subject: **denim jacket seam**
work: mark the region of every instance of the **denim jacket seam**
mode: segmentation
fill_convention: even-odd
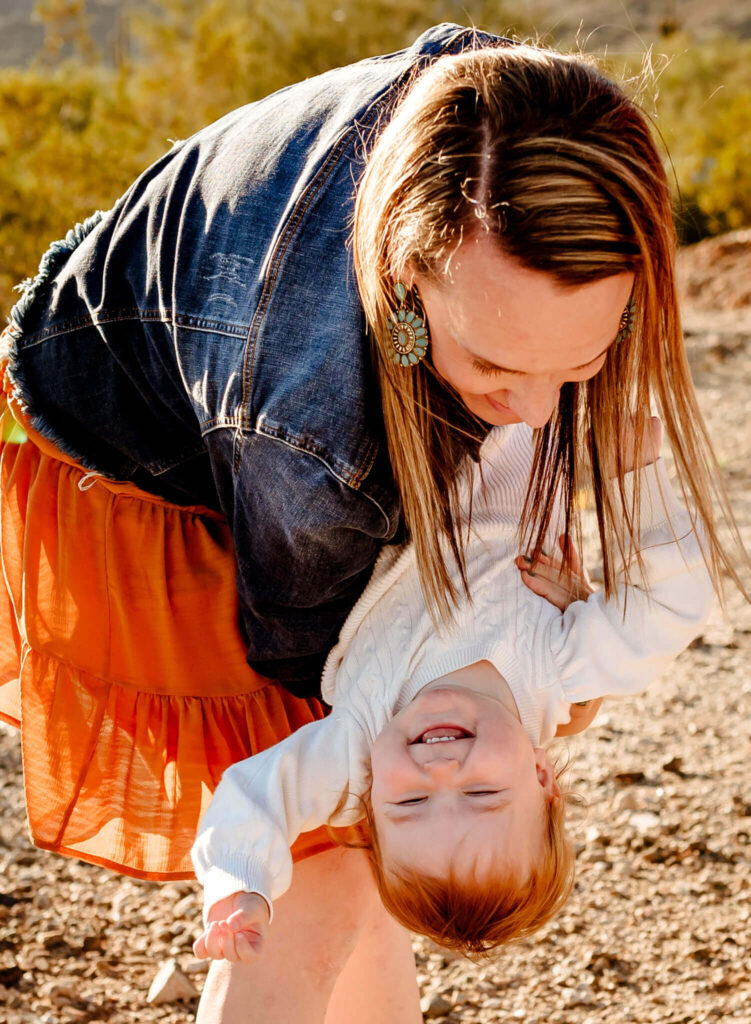
[[[265,430],[257,426],[249,427],[236,418],[224,418],[206,421],[200,425],[203,436],[216,430],[227,429],[236,431],[236,436],[255,435],[279,442],[301,454],[308,455],[320,462],[333,477],[354,493],[360,494],[374,505],[382,515],[387,526],[391,525],[390,517],[380,502],[361,488],[362,480],[367,474],[360,469],[357,473],[353,474],[340,471],[325,457],[326,453],[322,447],[318,450],[301,439],[297,439],[291,434]],[[369,453],[373,453],[368,465],[368,471],[371,467],[377,452],[377,442],[371,442]]]
[[[247,325],[210,320],[188,314],[177,314],[173,316],[171,310],[137,309],[117,310],[102,316],[89,316],[76,318],[32,334],[24,339],[24,349],[30,349],[46,341],[72,333],[84,327],[97,327],[109,324],[134,320],[144,323],[159,322],[170,326],[174,325],[235,337],[241,337],[247,332]],[[13,333],[17,339],[25,337],[15,329]]]
[[[255,432],[262,436],[277,439],[300,451],[305,452],[321,460],[337,478],[342,480],[355,490],[359,490],[362,482],[372,467],[377,454],[378,444],[374,438],[369,441],[366,452],[359,466],[354,469],[332,455],[326,446],[308,437],[304,437],[282,426],[270,426],[259,420],[255,427]]]

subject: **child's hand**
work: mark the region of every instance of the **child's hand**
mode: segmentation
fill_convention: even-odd
[[[522,580],[528,588],[563,611],[574,601],[587,599],[594,591],[590,584],[577,551],[564,534],[559,539],[560,551],[565,552],[567,543],[570,547],[570,570],[562,572],[562,556],[553,557],[541,554],[533,565],[525,556],[518,556],[515,563],[521,571]]]
[[[559,724],[555,734],[556,738],[570,736],[580,733],[586,729],[594,719],[602,703],[602,697],[570,705],[570,719],[567,723]]]
[[[659,458],[662,441],[663,430],[661,421],[658,417],[654,416],[646,420],[640,448],[640,457],[637,465],[635,461],[635,446],[633,425],[630,420],[624,429],[623,442],[623,469],[625,473],[648,465],[654,462]]]
[[[209,924],[193,945],[194,955],[199,959],[225,959],[231,962],[250,962],[257,958],[262,951],[269,924],[269,909],[265,900],[255,893],[237,892],[213,905],[209,913]]]

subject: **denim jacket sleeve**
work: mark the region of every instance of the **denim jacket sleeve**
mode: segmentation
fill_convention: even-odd
[[[296,449],[283,440],[249,431],[239,439],[239,468],[233,471],[233,451],[238,445],[238,438],[224,428],[206,436],[223,509],[230,522],[235,543],[239,599],[250,665],[259,672],[279,680],[289,691],[303,695],[317,694],[325,655],[335,641],[339,628],[367,582],[380,546],[395,535],[399,515],[390,514],[375,500],[338,479],[321,459]]]

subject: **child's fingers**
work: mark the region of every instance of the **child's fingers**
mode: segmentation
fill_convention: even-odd
[[[237,960],[234,942],[234,935],[225,922],[214,921],[210,923],[203,933],[195,942],[193,948],[195,955],[200,959],[228,960],[233,962]]]
[[[568,552],[570,571],[571,573],[584,578],[586,575],[579,553],[571,538],[564,534],[559,537],[559,545],[564,559]]]
[[[263,943],[263,937],[253,933],[249,933],[245,931],[241,931],[234,934],[235,949],[240,962],[251,962],[257,958],[262,951]]]
[[[200,959],[223,959],[223,951],[217,922],[211,922],[199,938],[194,945],[194,951]]]
[[[239,958],[236,948],[235,941],[235,934],[226,921],[219,923],[220,940],[221,944],[223,958],[230,962],[238,962]]]
[[[522,570],[521,577],[524,585],[533,592],[547,600],[563,612],[571,602],[571,595],[555,582],[537,574],[533,575],[528,570]]]
[[[263,928],[267,923],[259,915],[258,908],[246,908],[242,907],[228,916],[227,921],[231,929],[235,932],[246,929],[250,930]]]

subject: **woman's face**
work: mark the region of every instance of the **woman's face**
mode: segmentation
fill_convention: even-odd
[[[622,273],[579,286],[562,285],[548,273],[528,269],[504,252],[490,236],[481,233],[460,243],[446,273],[436,282],[414,273],[408,283],[417,285],[430,328],[433,364],[437,372],[455,388],[470,411],[494,426],[524,421],[535,429],[547,423],[557,404],[560,387],[566,382],[587,380],[599,371],[618,332],[620,319],[631,292],[634,274]]]

